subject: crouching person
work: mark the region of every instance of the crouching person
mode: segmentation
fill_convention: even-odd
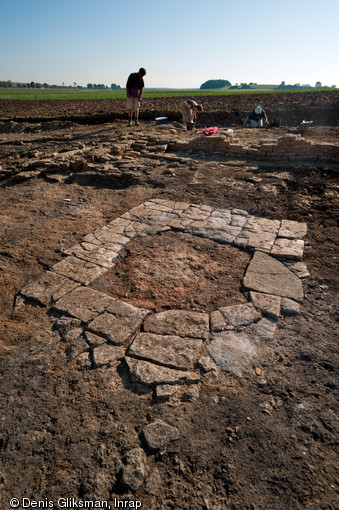
[[[191,123],[195,122],[197,113],[199,113],[203,111],[203,107],[194,101],[192,100],[187,100],[182,102],[179,106],[179,110],[181,113],[183,117],[183,122],[184,126],[188,129],[190,129],[189,126]]]
[[[257,106],[248,116],[245,120],[245,125],[250,125],[251,128],[262,128],[268,121],[267,116],[265,112],[261,106]]]

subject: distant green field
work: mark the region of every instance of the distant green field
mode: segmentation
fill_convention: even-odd
[[[0,88],[0,99],[33,100],[46,100],[50,99],[57,100],[97,99],[108,99],[125,98],[126,94],[125,90],[96,90],[58,89],[28,89],[6,88]],[[276,87],[273,85],[257,85],[256,89],[210,90],[202,90],[198,89],[186,90],[188,89],[179,90],[175,89],[161,90],[145,89],[144,94],[145,98],[168,97],[185,96],[183,97],[196,96],[210,96],[237,94],[252,94],[313,91],[318,90],[338,90],[336,89],[318,89],[276,90],[269,87]]]

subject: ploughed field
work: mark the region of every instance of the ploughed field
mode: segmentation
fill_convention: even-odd
[[[290,124],[304,120],[314,119],[318,124],[335,124],[338,119],[339,100],[337,91],[328,91],[314,92],[300,92],[227,95],[191,97],[204,106],[204,111],[199,117],[201,124],[211,124],[212,121],[225,122],[232,121],[237,123],[244,118],[258,104],[262,105],[270,118],[282,118]],[[126,101],[122,99],[74,100],[8,100],[0,100],[0,119],[47,119],[66,118],[88,123],[107,121],[126,117]],[[184,98],[179,96],[166,98],[146,98],[142,100],[141,119],[150,120],[160,116],[168,115],[171,120],[179,120],[178,105]],[[235,109],[239,110],[239,117],[231,111]]]

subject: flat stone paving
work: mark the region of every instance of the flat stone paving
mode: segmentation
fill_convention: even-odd
[[[273,341],[280,315],[299,315],[303,292],[302,279],[308,276],[307,268],[302,261],[305,237],[307,230],[306,224],[287,220],[273,220],[253,216],[244,210],[234,209],[216,209],[209,206],[155,199],[137,206],[105,226],[89,234],[78,244],[65,251],[63,259],[21,290],[17,300],[18,305],[26,301],[34,301],[54,312],[57,317],[56,324],[66,348],[69,359],[76,360],[81,367],[94,369],[116,365],[124,360],[132,382],[155,390],[156,395],[171,395],[179,385],[198,383],[202,378],[201,372],[224,371],[243,377],[259,358],[262,345]],[[222,307],[209,313],[195,312],[187,310],[171,310],[154,314],[150,310],[138,308],[89,287],[94,280],[109,270],[124,256],[125,248],[131,240],[139,236],[153,235],[169,230],[191,234],[247,250],[253,255],[242,280],[248,303]]]

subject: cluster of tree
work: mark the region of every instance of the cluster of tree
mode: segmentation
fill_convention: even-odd
[[[220,89],[226,87],[230,87],[231,85],[231,83],[227,80],[217,79],[213,79],[215,80],[209,80],[203,83],[200,87],[201,90],[212,89]]]
[[[307,84],[303,84],[297,83],[293,85],[289,84],[285,85],[285,81],[282,81],[280,85],[276,88],[282,90],[295,90],[309,88],[313,88],[311,85]],[[315,84],[314,88],[318,89],[321,88],[336,88],[336,85],[332,85],[331,87],[326,86],[322,86],[321,82],[319,81],[318,80]]]
[[[106,86],[108,85],[100,84],[93,84],[89,83],[88,85],[87,83],[87,89],[97,89],[101,90],[103,89],[107,89],[111,88],[113,90],[119,90],[121,89],[120,85],[113,84],[112,83],[110,87]]]
[[[57,88],[68,88],[85,89],[83,88],[92,89],[104,89],[121,90],[121,86],[114,83],[109,86],[102,84],[88,84],[86,88],[79,85],[75,82],[73,82],[73,86],[66,86],[64,82],[62,85],[50,85],[46,83],[40,84],[42,83],[35,82],[25,83],[13,82],[10,80],[5,81],[0,81],[0,88],[26,88],[30,89],[34,88],[38,89]]]

